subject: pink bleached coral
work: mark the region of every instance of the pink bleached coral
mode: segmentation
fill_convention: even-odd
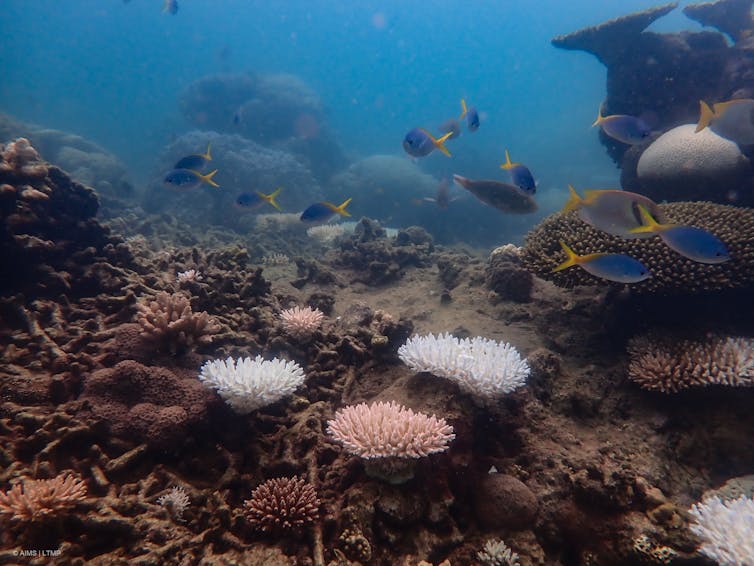
[[[419,413],[392,402],[377,402],[369,405],[365,403],[340,409],[332,420],[328,421],[327,433],[337,442],[343,445],[348,452],[366,459],[377,458],[420,458],[430,454],[447,450],[449,442],[456,438],[452,427],[443,419]]]
[[[46,517],[57,515],[73,507],[79,502],[86,498],[87,491],[86,484],[81,480],[68,473],[62,473],[51,479],[24,479],[7,491],[0,491],[0,514],[11,515],[12,519],[22,521],[37,521]]]
[[[284,332],[297,338],[304,338],[309,336],[315,332],[319,327],[323,319],[324,315],[320,310],[307,307],[303,308],[299,307],[295,307],[281,311],[279,316]]]

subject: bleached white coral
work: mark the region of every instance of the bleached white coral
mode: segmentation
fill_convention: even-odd
[[[427,372],[457,381],[462,388],[481,400],[491,400],[513,391],[524,384],[530,372],[530,366],[510,344],[479,337],[459,339],[445,333],[435,336],[431,333],[425,336],[412,336],[398,351],[400,359],[416,372]]]
[[[286,255],[281,253],[271,253],[273,254],[266,255],[262,257],[262,262],[266,265],[286,265],[290,262],[290,258]]]
[[[311,238],[317,240],[323,244],[330,244],[337,238],[345,234],[345,230],[343,226],[338,224],[324,224],[326,225],[314,226],[307,229],[307,235]]]
[[[520,566],[519,555],[516,553],[501,540],[497,539],[488,539],[482,550],[477,553],[477,558],[486,566]]]
[[[257,355],[255,359],[240,357],[237,361],[230,357],[225,360],[216,360],[208,361],[201,367],[199,379],[207,385],[216,389],[219,395],[237,412],[245,414],[275,402],[293,393],[304,381],[304,371],[297,363],[276,358],[268,361]]]
[[[731,500],[725,501],[715,495],[693,505],[689,512],[696,522],[690,525],[690,531],[702,539],[703,543],[697,551],[723,566],[744,566],[754,564],[754,499],[744,496]]]
[[[201,281],[203,278],[202,274],[198,271],[194,269],[190,269],[182,272],[177,272],[176,277],[178,284],[193,281]]]
[[[183,514],[190,504],[190,499],[184,488],[175,485],[168,493],[164,494],[157,498],[157,502],[164,507],[166,507],[175,520],[179,521],[183,521]]]

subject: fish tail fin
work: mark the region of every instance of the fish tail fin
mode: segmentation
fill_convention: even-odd
[[[506,149],[504,150],[505,154],[506,163],[500,165],[501,169],[508,170],[512,168],[515,164],[511,162],[508,150]]]
[[[583,200],[578,194],[575,188],[570,184],[568,185],[569,191],[569,198],[564,207],[562,211],[563,213],[567,213],[572,211],[578,209],[583,202]]]
[[[349,217],[352,215],[347,211],[345,209],[352,200],[352,197],[347,198],[342,204],[336,207],[335,206],[334,212],[335,212],[345,217]]]
[[[269,195],[265,195],[261,193],[258,193],[263,199],[279,211],[282,212],[282,209],[276,201],[276,198],[282,190],[282,187],[278,187],[271,193]]]
[[[633,234],[658,232],[662,230],[663,225],[659,224],[647,209],[642,204],[637,204],[638,209],[642,223],[643,225],[629,230],[629,233]]]
[[[697,133],[709,126],[710,123],[715,116],[715,113],[705,101],[700,100],[700,117],[697,125],[695,129],[695,133]]]
[[[451,154],[447,148],[444,144],[445,141],[449,139],[453,132],[452,131],[445,134],[439,138],[432,138],[433,141],[436,147],[447,156],[451,158]]]
[[[602,124],[605,118],[604,117],[602,113],[603,111],[603,104],[601,104],[598,110],[598,115],[595,121],[593,122],[592,127]]]
[[[462,98],[461,101],[462,112],[459,118],[459,120],[464,118],[467,114],[468,110],[465,99]]]
[[[205,160],[210,161],[212,160],[211,151],[211,142],[208,142],[207,149],[205,153],[204,154],[200,154],[200,156],[204,158]]]
[[[219,171],[216,169],[204,175],[196,171],[193,172],[203,181],[207,183],[216,188],[220,188],[220,185],[213,180],[214,175]]]
[[[577,265],[579,257],[564,241],[560,240],[560,244],[563,250],[567,254],[567,259],[552,270],[554,272],[562,271],[574,265]]]

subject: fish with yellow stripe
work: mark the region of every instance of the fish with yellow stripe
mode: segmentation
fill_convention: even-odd
[[[553,269],[553,272],[558,272],[574,266],[579,266],[593,276],[610,281],[627,284],[640,282],[652,276],[651,272],[639,261],[625,254],[607,253],[596,253],[579,255],[572,250],[562,239],[560,244],[567,257],[566,260]]]

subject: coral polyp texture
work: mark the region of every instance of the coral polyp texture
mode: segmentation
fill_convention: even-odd
[[[446,333],[436,336],[431,333],[425,336],[412,336],[398,351],[399,358],[413,370],[419,372],[426,372],[455,381],[463,389],[479,400],[491,400],[512,392],[525,384],[530,371],[529,365],[510,344],[479,337],[459,339]]]
[[[0,514],[10,516],[12,520],[23,521],[37,521],[52,516],[58,515],[74,507],[78,503],[86,498],[87,492],[86,484],[81,480],[68,473],[63,473],[51,479],[24,479],[6,491],[0,491]]]
[[[180,293],[174,293],[160,292],[155,298],[143,298],[137,303],[138,313],[138,321],[142,329],[142,335],[148,340],[154,343],[158,349],[170,352],[172,354],[181,353],[195,346],[212,343],[213,335],[220,331],[220,325],[206,312],[193,313],[188,297]]]
[[[703,341],[676,340],[654,336],[642,336],[631,340],[628,350],[631,359],[628,370],[629,378],[645,389],[671,393],[694,386],[722,385],[735,386],[754,386],[754,340],[740,337],[711,337]]]
[[[612,253],[625,254],[642,262],[653,276],[629,287],[637,293],[687,294],[706,293],[737,288],[750,288],[754,283],[754,209],[701,202],[678,202],[658,205],[667,222],[698,227],[708,231],[723,241],[732,259],[720,264],[712,265],[695,262],[680,255],[671,249],[657,236],[647,238],[625,239],[597,230],[581,220],[576,213],[556,213],[549,216],[527,234],[521,256],[524,265],[536,275],[561,287],[570,288],[580,285],[620,285],[595,277],[577,266],[554,273],[553,269],[566,259],[559,242],[564,241],[579,255],[594,253]]]
[[[334,441],[342,444],[347,451],[364,459],[381,458],[418,458],[447,450],[449,444],[455,437],[452,427],[443,419],[417,412],[392,402],[377,402],[370,405],[364,403],[339,409],[334,418],[327,423],[327,432]]]
[[[171,515],[176,521],[183,521],[183,514],[190,505],[190,499],[184,488],[175,485],[170,491],[158,497],[157,502],[168,510]]]
[[[744,496],[732,500],[724,500],[717,497],[711,497],[693,505],[689,511],[694,521],[690,526],[690,530],[702,540],[702,544],[698,550],[703,555],[715,561],[722,566],[742,566],[754,564],[754,499]]]
[[[277,359],[265,360],[260,355],[253,359],[245,358],[207,361],[201,368],[199,378],[204,384],[215,389],[218,393],[236,412],[245,414],[278,401],[291,394],[304,383],[305,376],[304,371],[296,362]]]
[[[251,499],[244,501],[244,515],[247,521],[253,528],[266,532],[298,531],[318,520],[320,503],[314,486],[303,479],[298,477],[282,477],[268,480],[263,483],[253,490]]]
[[[320,310],[309,307],[297,307],[299,306],[281,311],[279,316],[281,327],[285,333],[299,339],[306,338],[315,332],[321,325],[324,315]]]

